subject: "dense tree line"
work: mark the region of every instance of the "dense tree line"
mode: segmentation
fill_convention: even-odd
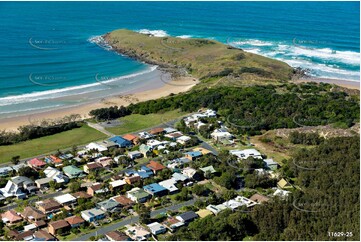
[[[105,121],[114,119],[118,118],[131,114],[131,111],[127,108],[123,106],[117,107],[119,106],[112,106],[108,108],[102,108],[91,110],[89,114],[94,118],[99,121]]]
[[[191,222],[188,227],[182,228],[167,239],[172,240],[197,240],[201,241],[214,240],[242,240],[247,236],[253,236],[253,240],[354,240],[359,241],[360,237],[359,231],[360,227],[360,205],[359,200],[360,186],[359,182],[360,176],[359,171],[360,167],[359,152],[360,145],[359,136],[355,137],[339,137],[326,140],[314,148],[301,151],[295,154],[293,159],[289,160],[282,169],[289,169],[283,174],[292,174],[288,179],[294,178],[296,187],[287,198],[281,198],[275,197],[266,203],[255,207],[251,212],[245,213],[243,209],[233,212],[226,210],[215,216],[211,216]],[[218,196],[212,192],[208,197],[210,203],[217,204],[224,202],[225,195]],[[246,182],[256,183],[260,181],[267,181],[267,179],[255,178],[254,173],[246,174]],[[329,232],[353,232],[348,236],[332,237]],[[203,163],[215,165],[215,159],[209,158],[198,161]],[[218,168],[223,168],[224,164],[225,154],[221,153],[219,158],[220,162]],[[233,198],[235,194],[230,194],[227,199]],[[274,186],[274,183],[266,186]]]
[[[130,105],[129,108],[132,113],[147,114],[177,109],[188,112],[193,112],[203,107],[214,109],[223,117],[230,127],[232,127],[242,133],[247,132],[251,134],[259,134],[261,130],[268,130],[280,128],[294,128],[302,126],[307,126],[324,125],[334,123],[345,127],[349,127],[359,120],[359,102],[358,97],[350,96],[344,92],[330,91],[331,86],[327,84],[304,84],[300,85],[290,84],[285,84],[282,86],[276,86],[272,85],[264,86],[236,87],[226,87],[208,88],[194,91],[181,95],[177,95],[155,100]]]

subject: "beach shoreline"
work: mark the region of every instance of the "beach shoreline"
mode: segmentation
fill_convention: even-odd
[[[114,95],[90,102],[90,103],[83,104],[73,107],[66,107],[56,110],[46,111],[38,113],[22,115],[19,116],[0,119],[0,130],[13,131],[17,131],[18,127],[31,124],[38,123],[42,120],[56,120],[72,114],[79,114],[82,119],[90,118],[89,113],[91,110],[113,106],[126,106],[140,102],[157,99],[168,96],[171,94],[176,94],[186,92],[199,82],[198,80],[192,77],[182,77],[181,80],[177,79],[164,83],[161,87],[157,87],[157,84],[153,89],[151,86],[131,91],[125,94]],[[182,84],[180,85],[180,80]]]

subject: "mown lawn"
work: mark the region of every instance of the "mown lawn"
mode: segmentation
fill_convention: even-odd
[[[21,159],[43,154],[55,151],[58,149],[70,148],[74,145],[80,145],[88,143],[92,141],[104,139],[108,136],[86,125],[83,125],[82,127],[53,135],[39,138],[27,141],[12,145],[6,146],[0,146],[0,163],[4,163],[10,161],[12,157],[19,155]]]
[[[163,113],[149,114],[146,115],[134,114],[127,116],[123,117],[119,119],[121,123],[118,127],[107,128],[107,130],[115,134],[120,135],[130,133],[148,128],[162,124],[175,119],[186,114],[185,112],[181,112],[177,110],[167,112]]]

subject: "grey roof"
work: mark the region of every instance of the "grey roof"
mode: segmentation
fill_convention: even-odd
[[[189,211],[187,212],[186,212],[180,215],[177,216],[181,217],[184,221],[189,221],[194,219],[198,217],[198,215],[193,211]]]
[[[102,201],[98,203],[97,204],[98,207],[103,208],[107,210],[110,210],[120,205],[118,202],[112,199],[107,199],[109,200]]]
[[[42,185],[40,184],[46,184],[50,182],[50,181],[54,181],[53,180],[52,178],[45,177],[47,178],[43,178],[35,180],[35,183]]]
[[[29,184],[34,182],[29,178],[24,176],[17,176],[12,178],[11,177],[11,181],[15,184],[19,186],[21,184]]]

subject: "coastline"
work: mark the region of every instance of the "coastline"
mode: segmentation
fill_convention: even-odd
[[[168,96],[171,94],[176,94],[188,91],[199,82],[192,77],[182,77],[181,81],[183,85],[179,85],[179,79],[172,80],[160,87],[151,88],[144,88],[131,91],[125,94],[111,96],[94,101],[90,103],[84,104],[74,107],[68,107],[56,110],[47,111],[33,114],[0,119],[0,130],[13,131],[17,131],[19,126],[31,124],[32,121],[37,121],[47,119],[58,119],[71,114],[79,114],[83,120],[84,119],[89,118],[89,111],[95,109],[108,107],[117,105],[118,106],[127,106],[132,103],[134,104],[140,102],[156,99]]]
[[[323,78],[312,77],[309,77],[305,78],[300,78],[296,80],[293,80],[294,83],[304,83],[308,82],[325,83],[334,84],[338,86],[350,89],[359,90],[360,90],[360,82],[354,81],[337,79]]]

